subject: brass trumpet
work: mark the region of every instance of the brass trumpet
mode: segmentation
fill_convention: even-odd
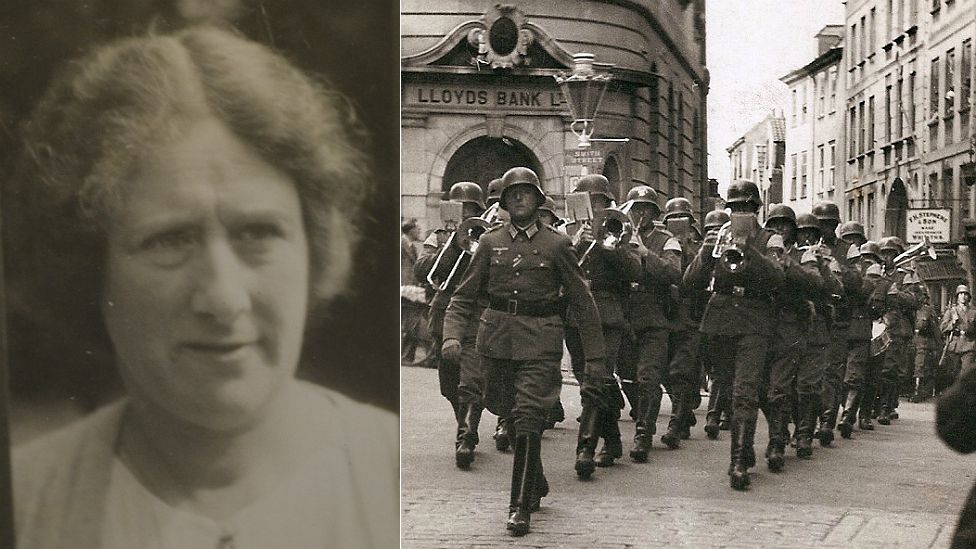
[[[926,235],[923,241],[911,247],[904,252],[898,255],[894,258],[893,263],[895,268],[900,267],[913,261],[919,258],[927,255],[930,259],[935,260],[937,257],[936,249],[932,245]]]
[[[481,216],[465,219],[450,236],[448,241],[439,253],[427,276],[427,281],[433,286],[442,291],[447,289],[460,269],[462,263],[466,256],[473,256],[478,247],[480,238],[497,220],[499,209],[499,203],[495,203],[484,212]],[[443,272],[448,264],[452,265],[449,271],[445,274]]]
[[[633,201],[627,201],[619,207],[613,206],[603,210],[601,222],[597,227],[594,239],[581,257],[578,264],[582,265],[594,247],[598,244],[607,249],[615,248],[625,241],[627,235],[634,236],[634,225],[630,217],[629,213],[633,205]]]

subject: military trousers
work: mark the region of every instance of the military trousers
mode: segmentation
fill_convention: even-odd
[[[670,357],[667,374],[664,384],[672,394],[677,394],[682,397],[692,398],[696,402],[687,402],[688,407],[696,407],[700,400],[700,393],[699,388],[701,377],[701,364],[699,360],[699,350],[701,343],[701,334],[692,328],[670,331],[669,344]]]
[[[844,332],[832,332],[825,354],[826,362],[822,396],[822,408],[824,412],[837,409],[844,399],[846,395],[844,380],[846,369],[847,356],[849,351],[849,343]]]
[[[437,365],[440,394],[448,400],[457,411],[458,405],[458,390],[460,382],[460,363],[438,360]],[[433,346],[439,358],[443,339],[443,334],[445,310],[438,308],[430,308],[429,329],[432,338]]]
[[[478,317],[473,317],[461,343],[462,350],[458,373],[457,399],[460,406],[471,404],[483,408],[484,378],[482,356],[477,352],[476,347],[477,332],[480,321]]]
[[[623,405],[623,400],[613,375],[617,368],[623,330],[622,328],[603,325],[602,329],[604,338],[606,356],[602,362],[592,362],[586,360],[581,336],[577,327],[568,325],[565,328],[565,343],[570,355],[571,364],[574,375],[580,384],[584,405],[591,404],[604,405],[605,403],[591,402],[588,395],[593,395],[612,385],[615,389],[611,395],[603,394],[602,399],[612,399],[611,405],[616,405],[618,411]],[[594,392],[587,391],[588,388],[593,388]]]
[[[669,349],[669,333],[667,329],[661,328],[653,328],[636,332],[634,339],[622,342],[619,356],[617,373],[622,379],[636,382],[639,390],[647,394],[662,394],[661,387],[667,377]]]
[[[863,390],[866,373],[867,364],[870,357],[870,340],[849,340],[849,346],[844,377],[844,383],[847,389],[859,391]]]
[[[747,425],[754,425],[758,415],[759,395],[763,372],[765,367],[770,336],[766,334],[746,334],[744,335],[717,335],[709,337],[707,350],[714,370],[718,375],[715,380],[731,375],[733,417]]]
[[[490,412],[500,417],[507,417],[517,434],[541,434],[547,422],[547,415],[558,400],[562,383],[559,359],[513,360],[493,358],[482,356],[485,367],[485,382],[484,405]]]
[[[908,337],[902,336],[891,336],[891,342],[884,354],[881,367],[881,381],[894,385],[896,385],[904,372],[909,368],[908,363],[909,341]]]
[[[974,367],[976,367],[976,351],[968,351],[964,353],[957,353],[952,351],[948,351],[943,366],[951,382],[952,382],[960,376],[964,374]]]
[[[806,345],[805,340],[809,323],[780,321],[777,325],[768,356],[767,367],[763,374],[764,388],[760,396],[764,407],[786,408],[791,402],[791,398],[801,359],[805,355]]]

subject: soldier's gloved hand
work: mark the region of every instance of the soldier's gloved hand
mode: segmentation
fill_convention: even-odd
[[[443,342],[441,350],[442,359],[452,363],[456,363],[460,361],[461,355],[461,343],[456,339],[447,339]]]
[[[593,231],[592,227],[590,223],[586,223],[581,226],[580,230],[576,234],[578,241],[583,242],[591,242],[594,240]]]

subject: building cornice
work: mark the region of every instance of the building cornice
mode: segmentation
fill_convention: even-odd
[[[786,84],[790,85],[807,76],[812,75],[824,68],[834,64],[839,63],[842,58],[843,46],[837,46],[825,52],[806,65],[787,74],[779,79]]]

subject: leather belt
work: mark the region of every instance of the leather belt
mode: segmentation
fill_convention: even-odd
[[[740,286],[733,286],[726,288],[716,288],[714,292],[735,297],[744,297],[767,301],[771,301],[771,295],[767,292],[761,292],[753,290]]]
[[[545,317],[559,315],[562,310],[561,305],[557,302],[530,301],[495,297],[490,297],[489,306],[491,309],[518,316]]]

